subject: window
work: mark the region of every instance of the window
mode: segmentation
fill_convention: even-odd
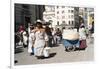
[[[25,4],[23,4],[22,7],[26,9],[29,9],[29,6]]]
[[[72,25],[74,25],[74,21],[72,21]]]
[[[54,6],[53,8],[52,6],[51,11],[55,11]]]
[[[63,15],[64,11],[64,9],[62,12]]]
[[[65,8],[65,6],[62,6],[62,8]]]
[[[59,25],[59,21],[57,21],[57,25]]]
[[[56,7],[59,8],[59,6]]]
[[[70,26],[70,22],[69,20],[69,24]]]
[[[62,16],[62,19],[66,18],[64,17],[66,16]]]
[[[59,19],[59,16],[57,16],[57,19]]]
[[[70,13],[70,10],[68,10],[68,13]]]
[[[62,23],[65,23],[65,21],[62,21]]]
[[[71,10],[71,13],[75,12],[73,11],[75,10]]]
[[[74,18],[73,14],[72,16],[71,14],[71,18]]]
[[[57,14],[59,14],[59,11],[57,11]]]

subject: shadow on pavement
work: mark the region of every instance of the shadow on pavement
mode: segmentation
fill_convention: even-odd
[[[75,52],[76,51],[85,51],[86,48],[81,48],[83,49],[76,48]]]
[[[52,47],[58,47],[60,45],[52,45]]]
[[[57,53],[51,53],[49,57],[46,57],[42,56],[41,59],[46,59],[54,57],[56,54]]]
[[[54,57],[56,54],[57,53],[51,53],[49,58]]]
[[[20,53],[24,52],[23,51],[23,49],[17,48],[19,49],[15,49],[15,54]]]

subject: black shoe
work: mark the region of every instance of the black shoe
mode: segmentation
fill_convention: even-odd
[[[30,53],[30,56],[34,55],[34,53]]]
[[[28,45],[24,45],[24,48],[28,47]]]

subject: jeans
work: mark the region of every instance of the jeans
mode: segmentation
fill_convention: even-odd
[[[56,37],[57,41],[57,43],[58,45],[61,41],[61,37],[59,36]]]
[[[34,53],[34,48],[32,48],[32,53]]]

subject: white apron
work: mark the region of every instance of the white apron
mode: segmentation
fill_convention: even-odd
[[[35,37],[34,50],[34,55],[36,56],[40,56],[44,55],[43,52],[45,44],[45,41],[48,41],[48,37],[47,37],[46,33],[38,31],[35,33]]]

